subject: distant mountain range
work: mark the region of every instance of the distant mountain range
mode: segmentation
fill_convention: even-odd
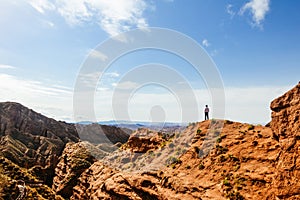
[[[135,130],[139,128],[147,128],[157,130],[163,130],[172,128],[177,128],[184,127],[188,125],[188,123],[184,123],[166,122],[154,122],[136,121],[117,120],[111,120],[107,121],[103,121],[97,122],[98,124],[102,125],[117,126],[115,127],[125,128],[133,130]],[[87,121],[82,121],[77,123],[80,124],[86,125],[95,123],[96,122]]]

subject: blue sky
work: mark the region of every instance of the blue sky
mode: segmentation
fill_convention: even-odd
[[[74,1],[60,0],[1,0],[0,13],[0,81],[1,101],[17,101],[38,111],[48,116],[63,120],[73,121],[72,102],[74,85],[82,63],[96,46],[110,37],[122,32],[142,27],[161,27],[175,30],[187,35],[199,43],[212,58],[219,70],[224,83],[226,99],[226,118],[234,120],[255,123],[267,123],[270,119],[269,102],[298,83],[300,71],[299,65],[300,61],[300,14],[298,10],[300,2],[296,1],[254,0],[226,0],[222,1],[214,0],[157,0],[153,1],[139,0],[78,0]],[[111,99],[114,87],[122,76],[136,66],[145,63],[153,62],[167,64],[180,72],[189,81],[196,93],[199,101],[199,117],[193,121],[202,120],[202,106],[211,101],[203,80],[195,75],[191,67],[184,61],[168,53],[148,50],[131,54],[120,58],[107,72],[99,84],[99,92],[95,96],[96,101],[95,108],[99,120],[108,120],[113,118]],[[150,120],[151,107],[159,105],[165,109],[167,121],[180,121],[180,117],[173,117],[180,114],[178,103],[167,90],[160,90],[155,86],[149,86],[139,90],[131,100],[131,105],[128,109],[131,114],[133,120]]]

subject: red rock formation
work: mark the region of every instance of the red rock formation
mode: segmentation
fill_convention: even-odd
[[[187,152],[173,159],[171,163],[160,171],[140,174],[130,174],[116,170],[104,165],[99,161],[95,163],[80,176],[78,185],[74,189],[74,193],[71,199],[198,199],[262,199],[271,200],[286,199],[291,200],[300,199],[300,177],[299,168],[300,164],[299,119],[299,83],[295,88],[272,102],[271,107],[273,109],[271,127],[257,126],[228,121],[224,121],[224,126],[221,132],[209,124],[219,124],[216,120],[197,123],[190,126],[184,131],[187,135],[194,134],[192,145]],[[133,147],[132,151],[144,152],[150,150],[143,144],[143,140],[129,139],[126,149]],[[154,155],[162,150],[148,140],[146,141]],[[207,155],[203,154],[211,145],[215,146]]]
[[[270,125],[273,131],[282,138],[293,137],[300,137],[300,133],[299,129],[300,125],[300,118],[299,120],[300,112],[300,83],[299,81],[298,85],[280,97],[276,99],[271,102],[272,118]]]
[[[53,169],[57,164],[58,158],[61,154],[66,143],[72,141],[76,142],[79,141],[77,132],[74,125],[63,122],[59,122],[55,120],[42,115],[17,103],[9,102],[4,103],[0,103],[0,148],[1,154],[20,166],[28,168],[34,166],[39,165],[43,167],[49,167]]]
[[[132,152],[137,153],[145,153],[149,150],[152,149],[156,149],[161,146],[161,143],[165,141],[166,141],[161,133],[154,131],[152,131],[146,128],[141,128],[143,129],[139,129],[130,135],[130,139],[129,137],[127,144],[122,147],[125,149],[130,149]]]
[[[276,175],[274,178],[273,185],[276,189],[275,193],[270,193],[269,196],[274,198],[274,196],[280,199],[300,199],[300,119],[300,83],[295,87],[280,97],[271,102],[272,116],[272,120],[270,124],[275,136],[277,136],[280,144],[281,150],[278,157],[278,161],[276,164]]]
[[[77,180],[81,173],[88,168],[95,162],[95,158],[91,155],[88,150],[83,143],[68,143],[65,149],[55,170],[55,176],[53,180],[53,184],[52,189],[58,194],[65,198],[69,198],[73,193],[73,187],[77,184]]]

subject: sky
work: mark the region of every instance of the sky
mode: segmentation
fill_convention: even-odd
[[[187,0],[71,0],[0,0],[0,101],[15,101],[53,118],[70,122],[74,122],[73,93],[80,70],[88,56],[103,56],[94,49],[105,41],[122,33],[140,28],[145,29],[153,27],[165,28],[184,34],[198,43],[213,61],[220,74],[224,86],[225,100],[225,114],[224,118],[248,123],[265,124],[270,121],[270,102],[297,84],[299,80],[300,66],[300,15],[298,11],[300,1],[256,0]],[[182,108],[180,100],[170,89],[157,84],[140,85],[134,81],[120,82],[131,71],[144,64],[155,63],[163,64],[178,72],[191,87],[198,105],[189,109],[197,110],[199,114],[184,121],[203,121],[203,108],[207,103],[211,109],[211,116],[216,110],[204,77],[199,76],[190,64],[181,58],[168,52],[147,49],[121,56],[103,74],[98,82],[94,97],[95,114],[98,121],[114,120],[124,120],[115,116],[113,101],[116,87],[136,89],[129,97],[127,108],[130,118],[125,120],[182,122]],[[140,80],[148,75],[141,74]],[[83,117],[82,120],[90,120]]]

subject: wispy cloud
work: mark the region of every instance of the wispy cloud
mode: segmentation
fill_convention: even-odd
[[[60,120],[66,120],[71,121],[72,111],[72,89],[58,84],[48,84],[38,81],[26,79],[21,79],[15,76],[3,73],[0,73],[0,91],[1,95],[0,97],[0,101],[12,101],[21,103],[29,107],[50,117],[53,117]],[[67,119],[66,116],[70,116]]]
[[[230,16],[232,19],[236,14],[235,10],[234,12],[232,8],[233,8],[233,5],[232,4],[228,4],[226,7],[226,11]]]
[[[130,81],[123,81],[125,82],[121,82],[117,84],[115,84],[115,85],[117,89],[126,90],[131,90],[136,89],[139,85],[138,83]]]
[[[10,65],[0,64],[0,69],[16,69],[16,67]]]
[[[99,51],[93,49],[88,51],[90,57],[91,56],[93,58],[100,59],[102,61],[106,61],[108,58],[105,54]]]
[[[23,104],[50,117],[61,120],[72,121],[73,111],[72,103],[73,99],[73,92],[71,88],[58,84],[48,84],[33,80],[21,79],[11,75],[0,73],[0,101],[15,101]],[[275,87],[257,87],[241,88],[235,87],[229,88],[225,88],[226,100],[226,111],[225,118],[233,120],[254,123],[267,123],[270,119],[270,111],[269,106],[271,101],[275,98],[279,96],[293,86],[277,86]],[[157,105],[162,107],[166,115],[166,121],[180,121],[183,109],[174,94],[167,91],[156,93],[157,92],[136,92],[128,99],[129,103],[128,111],[133,120],[149,120],[151,115],[151,109]],[[113,110],[118,108],[112,108],[112,101],[114,90],[110,88],[102,88],[96,89],[95,98],[95,105],[96,113],[100,113],[97,119],[107,120],[114,119]],[[212,104],[211,98],[207,89],[198,89],[194,91],[197,99],[198,108],[190,107],[183,108],[188,110],[199,109],[199,119],[189,118],[190,121],[203,120],[202,111],[202,107],[207,103],[211,108],[211,115],[216,108]],[[129,89],[136,88],[137,83],[126,81],[117,86],[122,88],[124,93]],[[117,74],[111,73],[106,76],[117,76]]]
[[[205,39],[202,41],[202,45],[205,47],[211,46],[210,45],[210,44],[207,39]]]
[[[130,30],[132,28],[143,28],[148,26],[147,21],[143,15],[144,11],[149,7],[145,0],[97,0],[99,1],[91,0],[79,0],[75,1],[63,0],[58,0],[53,2],[49,0],[32,0],[28,3],[39,12],[43,14],[47,11],[54,11],[58,13],[71,25],[77,25],[85,22],[89,22],[99,24],[102,29],[107,32],[110,36],[114,36],[122,32]]]
[[[240,15],[242,15],[247,11],[249,10],[251,12],[252,16],[253,25],[258,27],[262,27],[262,23],[264,20],[266,15],[270,9],[270,0],[251,0],[242,7],[240,11]]]
[[[55,9],[55,5],[49,1],[47,0],[30,0],[29,3],[32,7],[42,14],[44,14],[46,10],[53,10]]]

